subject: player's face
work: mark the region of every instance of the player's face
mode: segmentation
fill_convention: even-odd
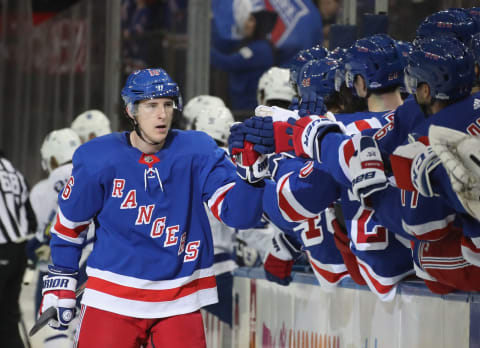
[[[255,30],[256,22],[255,17],[254,17],[251,15],[250,15],[245,23],[244,27],[244,31],[245,37],[249,37],[253,36]]]
[[[162,143],[165,139],[171,126],[173,115],[174,103],[172,99],[168,98],[156,98],[154,99],[144,100],[139,102],[137,112],[137,120],[141,129],[149,140],[155,143]]]

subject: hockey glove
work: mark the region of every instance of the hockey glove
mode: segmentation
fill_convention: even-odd
[[[432,188],[430,178],[430,173],[440,164],[440,160],[433,150],[431,146],[426,146],[422,141],[416,141],[409,144],[399,146],[390,157],[392,168],[396,181],[397,187],[410,191],[417,191],[424,196],[431,197],[435,195]]]
[[[49,308],[54,306],[57,310],[57,318],[50,321],[48,325],[55,329],[64,330],[68,329],[68,326],[75,316],[76,298],[75,291],[76,289],[78,273],[72,270],[49,265],[49,273],[43,277],[42,301],[40,307],[39,314],[43,313]]]
[[[260,154],[254,150],[254,144],[245,141],[244,145],[242,149],[236,148],[232,148],[232,160],[236,165],[237,173],[240,178],[252,184],[257,183],[261,181],[265,178],[269,176],[268,167],[268,156]]]
[[[373,138],[365,136],[357,136],[352,138],[355,150],[354,155],[350,160],[348,164],[348,169],[352,182],[352,190],[355,198],[363,203],[364,199],[373,193],[377,191],[385,189],[388,185],[388,181],[384,172],[384,165],[376,142]]]
[[[295,111],[295,110],[299,110],[300,102],[300,101],[299,97],[295,97],[297,96],[293,97],[289,106],[288,105],[288,110]]]
[[[320,96],[313,92],[302,94],[301,99],[298,115],[302,117],[306,116],[315,115],[323,115],[328,111],[324,103],[324,99]]]
[[[272,244],[270,250],[267,254],[264,261],[264,268],[267,279],[281,285],[288,285],[292,279],[291,274],[293,265],[296,259],[301,255],[301,251],[292,243],[284,233],[276,232],[272,239]]]
[[[433,150],[438,156],[449,177],[450,182],[453,190],[457,195],[457,197],[467,212],[475,218],[480,220],[480,136],[474,136],[443,127],[435,126],[429,127],[429,139]]]
[[[448,174],[454,191],[458,193],[473,194],[472,198],[478,198],[480,185],[480,136],[474,136],[448,128],[437,126],[431,126],[429,129],[429,139],[433,150],[440,159],[445,169]]]
[[[271,117],[266,117],[254,116],[244,121],[243,131],[245,134],[245,140],[253,144],[254,146],[254,150],[262,154],[267,154],[275,152],[274,143],[273,122]]]

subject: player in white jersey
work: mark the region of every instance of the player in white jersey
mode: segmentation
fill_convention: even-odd
[[[50,132],[46,137],[40,150],[42,159],[42,168],[49,173],[48,178],[40,181],[32,188],[30,198],[32,206],[38,221],[38,226],[36,234],[28,243],[27,248],[30,258],[34,260],[39,271],[39,281],[37,285],[35,307],[35,312],[38,312],[41,298],[42,279],[48,270],[47,265],[50,260],[50,249],[48,245],[50,238],[48,231],[57,211],[58,205],[58,195],[63,189],[70,175],[72,168],[71,160],[74,152],[81,143],[79,136],[70,128],[65,128]],[[72,347],[73,343],[73,337],[68,332],[59,334],[56,330],[49,329],[44,341],[44,347]]]

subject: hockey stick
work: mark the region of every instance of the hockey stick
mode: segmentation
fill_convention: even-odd
[[[31,337],[32,336],[45,326],[50,320],[56,318],[57,314],[57,308],[55,307],[50,307],[43,313],[40,316],[36,321],[34,325],[29,332],[29,336]],[[77,298],[83,293],[86,284],[84,283],[76,290],[75,294]]]

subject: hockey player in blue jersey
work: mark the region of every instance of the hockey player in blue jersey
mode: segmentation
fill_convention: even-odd
[[[414,51],[409,57],[409,65],[406,69],[406,83],[410,90],[417,90],[416,100],[426,115],[433,115],[427,118],[411,115],[407,122],[398,117],[401,107],[396,110],[395,123],[388,124],[375,135],[381,150],[387,153],[403,143],[409,132],[425,136],[430,124],[442,124],[453,128],[466,130],[475,126],[476,120],[474,105],[475,96],[468,97],[473,81],[473,63],[469,51],[455,39],[438,38],[434,39],[417,40]],[[367,139],[355,142],[345,141],[339,148],[334,138],[343,137],[329,132],[321,141],[318,158],[331,164],[343,160],[345,165],[336,164],[336,168],[344,168],[335,173],[340,173],[336,178],[347,176],[353,185],[353,190],[358,196],[384,195],[383,191],[388,185],[382,169],[380,152]],[[449,214],[434,218],[437,223],[428,225],[432,216],[417,208],[421,205],[409,195],[403,202],[408,202],[411,209],[404,212],[398,218],[396,226],[411,226],[406,230],[417,238],[423,239],[434,234],[438,240],[438,231],[424,230],[427,226],[439,228],[439,226],[447,232],[452,221]],[[437,275],[431,279],[448,284],[455,288],[467,290],[476,289],[475,276],[469,276],[469,272],[476,274],[476,269],[467,263],[461,265],[461,272],[433,266],[424,274],[433,272]],[[446,257],[453,257],[452,253],[460,252],[459,236],[455,242],[445,239],[445,243],[435,243],[437,255],[429,254],[428,259],[436,258],[441,262]],[[427,176],[423,175],[429,172],[429,161],[423,161],[423,165],[418,164],[419,172],[415,176],[419,193],[428,192],[429,188]],[[377,199],[368,198],[374,203],[377,216],[382,215],[382,208],[385,216],[380,220],[389,225],[393,210],[384,206],[385,197]],[[468,243],[469,238],[462,238],[462,243],[469,245],[469,254],[462,254],[466,258],[471,257],[477,248]],[[465,223],[464,235],[468,232],[474,233],[470,223]],[[441,249],[447,242],[451,246],[458,246],[454,251]],[[401,187],[402,175],[397,176],[397,185]],[[431,203],[430,207],[443,203],[436,200]],[[416,264],[421,270],[421,258],[417,258]],[[438,208],[433,210],[438,215],[442,210]],[[340,156],[331,155],[339,150]],[[396,153],[405,157],[407,152]],[[402,209],[392,209],[400,213]],[[425,243],[415,243],[420,247]],[[325,127],[320,133],[326,133]],[[415,225],[420,229],[415,232]],[[451,117],[452,113],[459,116]],[[392,201],[399,203],[397,198]],[[411,151],[411,158],[415,152]],[[367,167],[361,163],[368,163]],[[459,259],[466,261],[459,255]],[[434,247],[430,244],[432,252]],[[330,163],[328,156],[332,159]],[[374,157],[370,156],[374,152]]]
[[[359,259],[364,277],[373,290],[382,298],[386,300],[393,298],[395,285],[401,278],[411,273],[412,265],[409,250],[405,248],[401,242],[397,240],[393,234],[387,238],[390,233],[372,219],[373,211],[363,211],[358,203],[355,203],[346,192],[342,197],[342,204],[344,208],[349,231],[349,236],[353,241],[352,245]],[[328,196],[323,192],[333,186],[324,182],[328,175],[312,169],[314,173],[306,180],[307,175],[289,173],[278,181],[278,199],[280,207],[290,220],[294,220],[307,218],[333,201],[328,199],[324,201]],[[386,95],[384,100],[381,92],[374,102],[369,104],[375,108],[386,106],[385,102],[380,103],[376,100],[391,102],[395,98],[390,98],[389,93],[398,93],[393,95],[401,103],[397,89],[401,80],[402,60],[396,52],[396,48],[392,40],[387,39],[383,49],[371,50],[376,59],[384,59],[390,55],[390,59],[396,55],[398,60],[389,59],[390,66],[386,64],[380,65],[371,64],[372,68],[360,72],[372,86],[382,88]],[[315,85],[315,79],[320,80],[322,75],[319,71],[307,77],[298,86]],[[302,189],[305,184],[297,183],[313,178],[313,189]],[[363,128],[370,126],[367,121],[360,118],[356,121]],[[341,120],[345,119],[346,124],[353,121],[339,113],[336,117]],[[297,196],[292,192],[297,184],[303,198]],[[369,238],[363,238],[370,228],[377,239],[372,238],[372,232]],[[387,70],[398,61],[400,63],[395,70]],[[371,44],[365,38],[366,43],[359,42],[358,47]],[[373,70],[375,66],[383,66],[384,70]],[[381,124],[380,119],[375,119],[378,128]],[[390,271],[381,264],[390,264]],[[355,124],[352,132],[358,132],[358,128]],[[394,258],[389,262],[383,262],[389,257]],[[376,44],[381,47],[379,43],[372,40]],[[395,80],[390,74],[395,74]],[[306,202],[312,202],[302,207]],[[328,81],[323,81],[324,86]],[[389,119],[383,119],[385,123]],[[316,197],[314,203],[312,197]],[[329,95],[324,93],[323,97]],[[383,37],[378,40],[383,41]],[[379,262],[375,262],[376,257]]]
[[[251,158],[253,154],[244,149],[237,156],[237,169],[209,136],[203,133],[191,131],[187,132],[170,129],[174,108],[181,108],[181,99],[178,86],[163,69],[137,70],[129,76],[122,91],[128,117],[134,128],[131,132],[115,133],[94,139],[82,145],[74,154],[72,174],[60,196],[56,222],[52,229],[51,249],[53,262],[44,281],[43,297],[40,313],[52,306],[57,308],[58,317],[49,324],[60,329],[67,328],[74,313],[76,280],[82,241],[82,233],[93,219],[97,225],[94,249],[88,258],[87,267],[88,278],[82,300],[81,321],[78,332],[77,347],[135,347],[146,346],[205,347],[205,340],[200,308],[218,301],[213,268],[213,248],[211,234],[204,206],[204,201],[216,217],[233,227],[246,228],[256,225],[262,213],[261,200],[263,193],[263,172],[258,170],[258,161],[247,166],[243,158]]]

